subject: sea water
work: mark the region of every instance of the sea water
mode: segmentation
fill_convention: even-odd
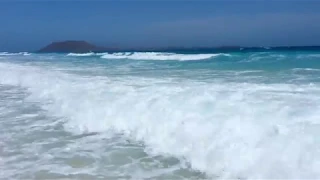
[[[256,52],[202,53],[146,52],[94,53],[74,54],[0,53],[0,179],[227,179],[255,179],[259,178],[312,179],[320,178],[320,51],[269,51]]]

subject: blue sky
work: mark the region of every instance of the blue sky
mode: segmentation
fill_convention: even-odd
[[[102,46],[132,46],[136,47],[151,46],[157,47],[168,46],[217,46],[230,45],[253,46],[320,45],[320,1],[316,0],[227,0],[170,0],[122,0],[118,1],[106,0],[83,0],[79,1],[75,0],[0,0],[0,51],[29,51],[36,50],[52,41],[71,40],[85,40]]]

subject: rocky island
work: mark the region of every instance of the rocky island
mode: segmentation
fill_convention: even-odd
[[[92,44],[91,44],[85,41],[64,41],[60,42],[54,42],[39,50],[38,52],[43,53],[80,53],[95,52],[102,51],[105,49]]]

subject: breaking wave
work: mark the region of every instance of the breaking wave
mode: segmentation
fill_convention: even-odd
[[[185,54],[167,53],[147,52],[137,52],[131,53],[128,52],[124,53],[120,53],[106,54],[102,55],[102,58],[107,59],[123,59],[142,60],[176,60],[180,61],[197,60],[203,60],[212,58],[217,56],[224,55],[228,55],[226,54]]]
[[[69,56],[85,57],[92,56],[101,56],[101,58],[106,59],[121,59],[142,60],[175,60],[179,61],[198,60],[203,60],[212,58],[218,56],[231,56],[228,54],[221,54],[223,53],[217,54],[182,54],[158,52],[120,52],[116,53],[70,53],[66,55]]]
[[[73,132],[113,132],[122,133],[125,137],[144,142],[147,152],[152,154],[168,155],[187,160],[192,168],[203,172],[213,177],[239,179],[251,178],[255,179],[276,178],[311,178],[320,177],[320,149],[319,134],[320,90],[319,86],[284,84],[231,83],[227,82],[212,83],[201,83],[190,80],[185,80],[176,82],[166,79],[130,77],[123,77],[119,79],[109,79],[112,77],[88,77],[72,74],[68,74],[46,68],[0,63],[0,84],[19,86],[27,89],[31,94],[28,100],[41,102],[49,114],[65,117],[65,130]],[[159,59],[169,56],[161,54]],[[151,52],[152,58],[158,56]],[[119,56],[133,56],[128,54]],[[185,57],[180,59],[190,59]]]
[[[88,53],[70,53],[66,55],[69,56],[75,56],[80,57],[93,56],[96,54],[92,52]]]
[[[25,52],[14,53],[4,52],[0,52],[0,56],[11,56],[22,55],[26,56],[31,55],[31,53]]]

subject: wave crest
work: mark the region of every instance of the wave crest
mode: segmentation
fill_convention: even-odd
[[[107,59],[123,59],[142,60],[176,60],[180,61],[197,60],[203,60],[208,59],[221,55],[227,55],[225,54],[184,54],[168,53],[148,52],[134,52],[132,53],[126,52],[124,53],[120,53],[106,54],[102,55],[102,58]]]
[[[14,53],[4,52],[0,52],[0,56],[8,56],[23,55],[24,56],[31,55],[31,53],[25,52]]]
[[[212,58],[218,56],[222,55],[227,56],[231,56],[228,54],[224,54],[220,53],[218,54],[179,54],[175,53],[155,52],[128,52],[108,53],[95,53],[89,52],[91,53],[70,53],[66,55],[69,56],[83,57],[96,56],[101,56],[101,58],[106,59],[121,59],[142,60],[175,60],[179,61],[198,60],[203,60]]]
[[[96,54],[92,52],[88,53],[70,53],[66,55],[69,56],[74,56],[81,57],[92,56]]]

